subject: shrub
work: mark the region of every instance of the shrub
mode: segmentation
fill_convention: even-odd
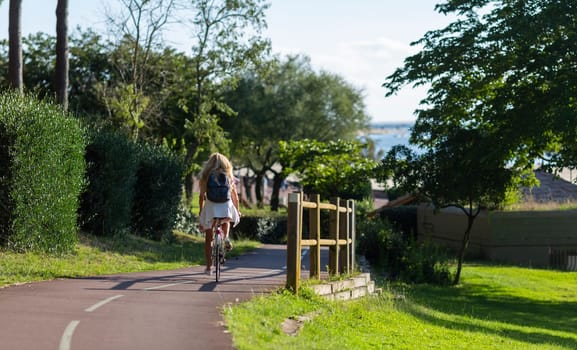
[[[399,280],[411,283],[431,283],[445,285],[451,283],[451,276],[449,270],[449,255],[437,246],[426,242],[421,243],[395,229],[392,224],[385,220],[376,219],[376,220],[357,221],[357,252],[365,257],[374,267],[386,270],[387,277],[392,280]]]
[[[189,234],[200,235],[201,233],[198,223],[198,217],[192,213],[192,208],[186,204],[186,199],[185,201],[184,195],[180,203],[176,217],[174,229],[179,231],[184,232]]]
[[[1,205],[0,224],[0,237],[3,244],[16,251],[35,251],[51,253],[66,253],[73,250],[78,239],[77,214],[79,203],[79,196],[85,183],[84,176],[85,169],[84,154],[86,140],[85,133],[78,120],[65,115],[58,106],[44,101],[40,101],[29,95],[21,96],[14,93],[0,94],[0,158],[2,166],[0,172],[0,201]]]
[[[417,206],[398,206],[400,207],[387,208],[381,211],[379,215],[381,219],[387,221],[391,224],[393,228],[403,234],[406,239],[417,239]]]
[[[259,241],[263,243],[274,244],[281,244],[286,243],[287,223],[286,217],[266,216],[243,216],[239,224],[231,231],[234,239],[243,238],[250,239]]]
[[[138,235],[155,240],[168,239],[172,238],[172,231],[175,226],[182,195],[182,175],[185,169],[183,161],[163,147],[146,144],[139,144],[139,158],[134,203],[132,210],[132,229]]]
[[[81,199],[80,222],[82,228],[88,232],[101,236],[111,236],[127,233],[130,227],[132,209],[138,162],[138,157],[136,145],[122,134],[108,129],[92,129],[90,140],[86,150],[86,160],[88,164],[87,175],[89,184]]]

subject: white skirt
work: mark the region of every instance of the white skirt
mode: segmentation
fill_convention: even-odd
[[[215,203],[205,199],[204,204],[200,214],[199,221],[200,229],[204,231],[212,227],[212,222],[214,218],[228,218],[234,228],[240,221],[240,216],[237,210],[231,200],[223,203]]]

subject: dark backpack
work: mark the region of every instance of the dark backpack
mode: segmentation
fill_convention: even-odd
[[[213,202],[218,203],[222,203],[227,202],[230,198],[230,186],[229,179],[227,175],[223,173],[216,173],[214,172],[209,175],[207,182],[207,186],[206,193],[207,199]]]

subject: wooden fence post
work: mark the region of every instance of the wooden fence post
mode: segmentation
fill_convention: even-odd
[[[309,209],[309,225],[310,239],[315,239],[317,242],[315,246],[309,246],[310,264],[310,278],[320,278],[320,272],[321,268],[320,257],[321,246],[320,241],[321,236],[320,217],[321,210],[320,207],[320,195],[316,194],[311,196],[310,202],[316,202],[316,210]]]
[[[348,235],[351,239],[350,248],[350,265],[351,273],[355,271],[355,262],[356,256],[355,252],[356,246],[356,226],[355,201],[350,199],[346,201],[348,202],[347,207],[351,211],[347,214],[350,218],[349,223],[350,221],[350,227]]]
[[[347,201],[343,200],[339,202],[347,211],[343,214],[339,214],[339,240],[345,240],[345,245],[339,249],[341,249],[339,256],[339,273],[350,273],[350,243],[349,245],[350,220],[349,222],[350,217],[348,214],[348,205]]]
[[[301,267],[301,243],[300,245],[302,230],[302,198],[300,193],[290,193],[288,197],[287,220],[287,279],[286,288],[296,293],[297,293],[300,285]]]
[[[329,227],[329,238],[337,243],[329,247],[329,274],[334,275],[338,274],[339,268],[338,269],[339,257],[339,246],[338,242],[339,238],[339,203],[340,201],[338,197],[331,200],[330,202],[336,206],[336,210],[330,210]]]

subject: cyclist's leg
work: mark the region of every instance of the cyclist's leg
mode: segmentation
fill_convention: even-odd
[[[228,251],[232,250],[232,244],[229,238],[230,223],[229,220],[227,220],[223,222],[221,226],[223,231],[225,246]]]
[[[212,228],[205,230],[205,245],[204,250],[205,254],[206,266],[206,273],[210,273],[212,265],[212,249],[211,245],[213,237],[213,232]]]

